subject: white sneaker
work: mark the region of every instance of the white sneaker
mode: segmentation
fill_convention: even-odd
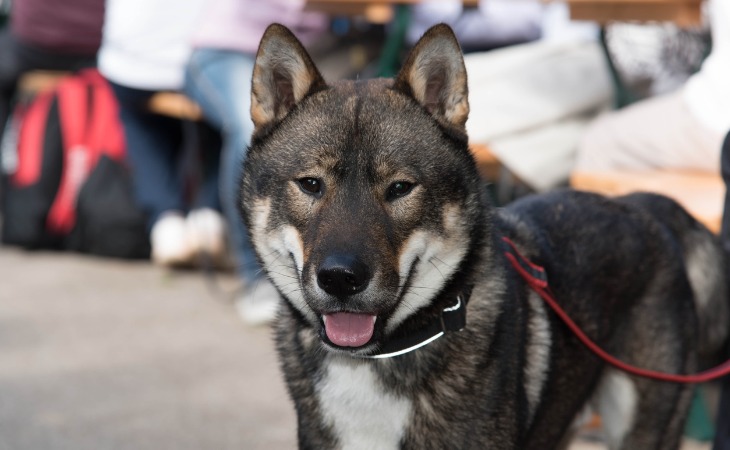
[[[176,211],[169,211],[162,214],[158,220],[153,225],[150,236],[151,248],[151,258],[153,262],[158,265],[168,267],[189,265],[192,261],[193,254],[188,242],[186,222],[181,213]]]
[[[219,212],[209,208],[202,208],[191,211],[188,215],[186,220],[188,241],[194,256],[199,258],[205,256],[209,257],[213,261],[216,266],[227,266],[226,225],[225,220]]]
[[[242,296],[237,299],[235,306],[238,313],[244,323],[254,326],[267,324],[273,321],[277,317],[280,300],[280,297],[278,292],[271,282],[265,279],[261,279],[254,284],[245,288]]]

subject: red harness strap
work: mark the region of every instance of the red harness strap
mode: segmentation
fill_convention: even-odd
[[[508,237],[502,237],[503,241],[508,244],[508,248],[505,252],[506,257],[515,269],[527,283],[548,305],[585,346],[595,354],[609,364],[627,373],[656,380],[680,383],[701,383],[713,380],[730,374],[730,360],[717,367],[692,375],[671,374],[649,370],[634,366],[624,362],[607,353],[582,331],[578,325],[572,320],[557,302],[550,291],[544,268],[531,262],[520,253],[513,242]]]

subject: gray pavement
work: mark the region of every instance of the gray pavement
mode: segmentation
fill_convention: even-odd
[[[200,272],[169,273],[143,262],[132,263],[67,254],[28,253],[0,247],[0,450],[49,449],[290,449],[295,447],[295,417],[278,371],[269,329],[247,327],[240,322],[232,308],[210,292]],[[235,279],[223,276],[227,288],[234,289]]]
[[[200,272],[168,272],[144,262],[128,262],[57,253],[29,253],[0,246],[0,450],[74,449],[184,450],[189,449],[295,449],[295,416],[278,369],[269,328],[250,328],[240,321],[231,306],[209,288]],[[571,445],[571,450],[602,450],[601,444],[582,442]],[[231,291],[237,284],[233,276],[218,275],[224,288]],[[687,445],[682,449],[705,449],[709,446]]]

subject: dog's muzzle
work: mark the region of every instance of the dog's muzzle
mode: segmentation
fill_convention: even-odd
[[[347,311],[347,302],[350,297],[365,290],[371,281],[372,275],[370,268],[355,255],[342,253],[336,253],[326,256],[317,269],[316,278],[318,286],[325,292],[336,299],[345,310],[323,314],[323,321],[327,338],[334,344],[341,347],[360,347],[367,344],[372,338],[377,317],[373,314]]]

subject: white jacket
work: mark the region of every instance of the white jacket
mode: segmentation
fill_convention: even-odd
[[[102,41],[98,62],[101,73],[110,80],[118,84],[128,87],[147,90],[175,90],[182,88],[184,77],[184,69],[191,51],[191,36],[199,22],[205,0],[107,0]]]
[[[692,76],[688,81],[684,90],[685,100],[692,114],[703,124],[709,128],[723,135],[730,131],[730,0],[714,0],[709,3],[712,35],[712,51],[703,64],[700,71]]]

